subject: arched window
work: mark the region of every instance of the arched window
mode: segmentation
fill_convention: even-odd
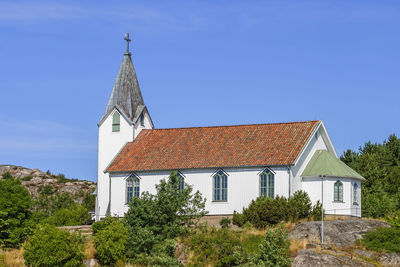
[[[343,183],[339,180],[335,182],[334,187],[334,201],[337,202],[343,202]]]
[[[139,179],[135,176],[130,176],[126,181],[126,203],[129,203],[133,196],[139,197],[140,193],[140,183]]]
[[[144,119],[144,113],[142,113],[140,117],[140,124],[141,126],[145,126]]]
[[[353,204],[358,204],[358,187],[357,183],[354,183],[353,188]]]
[[[184,188],[184,178],[179,171],[177,174],[177,177],[179,181],[179,191],[183,190]]]
[[[213,201],[227,201],[227,175],[221,170],[219,170],[213,177]]]
[[[267,170],[264,170],[260,175],[260,196],[274,198],[274,175],[271,171]]]
[[[114,132],[119,132],[120,130],[120,115],[116,110],[116,113],[115,111],[113,115],[112,130]]]

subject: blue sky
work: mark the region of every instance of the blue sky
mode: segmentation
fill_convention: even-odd
[[[0,116],[0,164],[13,164],[60,173],[72,178],[96,180],[97,156],[97,124],[104,110],[125,49],[124,32],[130,32],[132,38],[133,58],[144,99],[156,128],[263,123],[322,119],[339,154],[348,148],[356,149],[366,141],[381,142],[392,133],[400,134],[400,1],[281,1],[197,1],[187,0],[149,1],[0,1],[0,87],[1,93]]]

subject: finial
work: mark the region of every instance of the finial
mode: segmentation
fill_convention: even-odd
[[[124,39],[125,40],[127,41],[127,48],[125,54],[129,55],[131,54],[129,50],[129,42],[131,42],[131,39],[129,39],[129,33],[126,33]]]

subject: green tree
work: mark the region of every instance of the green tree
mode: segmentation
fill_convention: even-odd
[[[367,142],[359,148],[357,152],[350,150],[345,151],[340,158],[344,162],[360,174],[366,179],[362,185],[362,215],[368,217],[382,217],[400,208],[400,139],[394,134],[388,137],[382,144]]]
[[[29,266],[83,266],[82,262],[85,257],[84,252],[84,240],[80,235],[56,228],[55,226],[45,225],[36,229],[33,234],[24,246],[24,254],[25,264]]]
[[[32,204],[31,197],[27,189],[21,184],[20,180],[14,178],[7,172],[0,181],[0,246],[11,247],[18,247],[31,232],[31,223],[29,220],[31,216],[31,211],[30,211]]]
[[[129,204],[129,209],[125,216],[125,222],[128,226],[129,236],[127,243],[127,252],[130,257],[135,257],[141,253],[150,253],[156,244],[163,242],[167,239],[174,239],[180,235],[188,232],[189,227],[196,223],[198,219],[205,215],[205,201],[199,192],[192,193],[193,189],[190,185],[185,184],[183,189],[179,190],[179,185],[180,181],[177,176],[177,172],[173,172],[167,180],[161,180],[160,184],[156,185],[157,194],[153,195],[146,192],[142,193],[140,198],[134,197]]]
[[[307,192],[300,190],[294,193],[292,197],[289,198],[289,205],[292,211],[292,216],[294,221],[297,219],[302,219],[307,218],[311,215],[312,211],[312,204]]]

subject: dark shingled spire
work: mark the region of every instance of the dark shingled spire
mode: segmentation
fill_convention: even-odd
[[[105,112],[101,120],[102,121],[114,108],[116,106],[133,122],[140,114],[145,107],[143,99],[131,57],[131,54],[128,49],[124,54],[124,57],[122,62],[111,93]],[[125,39],[129,46],[129,35],[125,35]]]

